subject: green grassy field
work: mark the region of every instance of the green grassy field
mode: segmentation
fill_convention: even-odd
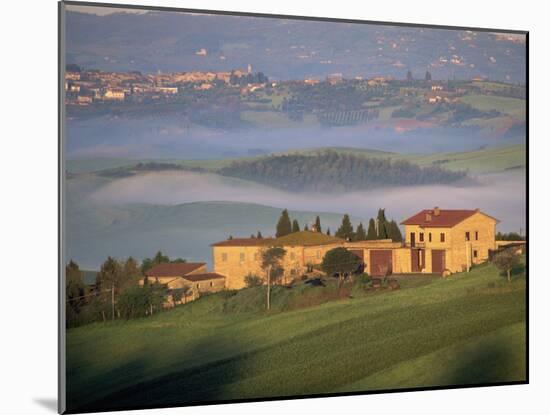
[[[520,120],[525,120],[526,112],[526,102],[524,99],[491,95],[468,95],[461,98],[461,101],[479,110],[484,111],[496,110],[503,113],[511,115]]]
[[[291,289],[279,287],[274,291],[274,310],[268,313],[262,310],[264,292],[262,287],[204,297],[197,301],[146,319],[92,325],[69,330],[67,338],[67,363],[68,409],[73,410],[95,410],[178,404],[206,401],[383,389],[517,381],[526,380],[525,343],[525,276],[520,268],[510,284],[490,265],[482,265],[465,274],[457,274],[447,279],[429,277],[404,279],[400,290],[375,292],[359,290],[352,291],[354,297],[312,305],[334,287],[311,287],[301,284]]]

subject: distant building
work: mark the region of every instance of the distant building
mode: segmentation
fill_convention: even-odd
[[[339,83],[343,81],[343,74],[341,73],[334,73],[327,76],[327,82],[332,85]]]
[[[119,88],[108,88],[105,92],[103,98],[106,100],[112,100],[121,101],[125,99],[125,91]]]
[[[313,79],[309,78],[304,80],[304,84],[309,85],[315,85],[320,83],[320,80],[316,79]]]

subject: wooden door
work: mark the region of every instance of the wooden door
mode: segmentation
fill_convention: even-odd
[[[442,273],[445,269],[445,250],[432,250],[432,272],[435,273]]]
[[[370,250],[370,275],[379,277],[389,275],[392,273],[392,250]]]

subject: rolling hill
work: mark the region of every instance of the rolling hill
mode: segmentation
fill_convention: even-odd
[[[75,411],[92,411],[173,405],[236,399],[276,397],[396,388],[425,387],[503,382],[522,382],[526,380],[525,279],[522,269],[516,270],[514,280],[509,284],[490,264],[475,267],[470,273],[456,274],[448,279],[422,277],[422,284],[413,284],[404,278],[401,290],[373,292],[355,291],[353,297],[303,308],[297,300],[334,287],[308,287],[301,283],[292,288],[275,287],[273,298],[274,309],[268,313],[263,310],[265,292],[263,287],[206,296],[195,302],[144,319],[95,324],[68,330],[67,342],[68,409]]]
[[[159,250],[171,257],[182,257],[192,261],[203,261],[211,264],[210,244],[225,239],[230,235],[246,237],[260,230],[264,236],[273,235],[275,231],[275,226],[282,210],[278,208],[249,203],[225,202],[199,202],[174,205],[128,204],[116,206],[99,206],[76,202],[69,205],[67,211],[67,258],[76,260],[82,268],[95,269],[109,256],[125,258],[131,255],[139,259],[149,257]],[[318,212],[290,211],[291,217],[297,219],[301,225],[312,222],[318,214],[325,229],[328,225],[334,232],[343,217],[339,214]],[[352,218],[357,224],[358,218]]]
[[[314,156],[325,151],[332,151],[342,154],[351,154],[359,157],[398,160],[405,160],[417,165],[424,167],[436,165],[452,171],[466,170],[472,173],[494,173],[517,168],[524,168],[526,164],[526,144],[516,144],[514,145],[499,146],[464,152],[452,152],[417,154],[401,153],[369,149],[342,147],[331,147],[300,149],[271,154],[276,156],[285,155],[297,155]],[[116,169],[128,169],[139,163],[168,163],[191,169],[196,168],[213,172],[229,166],[236,161],[256,161],[268,156],[256,156],[252,157],[195,160],[169,159],[143,159],[139,160],[127,159],[112,159],[100,158],[67,160],[67,170],[71,173],[85,173]]]

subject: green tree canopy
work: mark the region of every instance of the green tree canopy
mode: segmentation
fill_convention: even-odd
[[[511,282],[511,270],[520,264],[520,257],[511,250],[507,249],[502,252],[496,255],[492,260],[493,264],[501,271],[506,273],[508,282]]]
[[[391,220],[390,224],[389,225],[389,237],[395,242],[401,242],[403,239],[400,228],[399,227],[395,220]]]
[[[378,239],[388,239],[389,237],[388,232],[389,230],[387,224],[387,220],[385,214],[385,209],[381,208],[378,211],[377,219],[378,231]]]
[[[130,256],[124,263],[122,267],[121,286],[122,289],[135,285],[137,285],[139,281],[142,276],[140,269],[137,262],[134,258]]]
[[[120,288],[121,283],[123,280],[123,268],[119,262],[113,258],[109,256],[106,261],[102,264],[99,272],[96,277],[96,284],[100,290],[110,289],[114,287],[116,293]]]
[[[289,214],[287,209],[284,209],[278,222],[276,228],[276,237],[281,237],[289,234],[292,233],[292,228],[290,219]]]
[[[301,231],[300,230],[300,227],[298,222],[295,218],[292,223],[292,233]]]
[[[344,248],[339,247],[331,250],[326,253],[321,264],[321,269],[329,276],[338,275],[338,291],[340,291],[346,274],[350,275],[351,274],[359,269],[361,265],[362,260],[351,252]]]
[[[78,313],[81,305],[83,304],[82,298],[81,298],[84,294],[85,286],[82,280],[82,273],[77,263],[71,260],[66,266],[66,298],[68,302],[69,307],[76,313]]]
[[[378,239],[377,233],[376,230],[375,220],[372,218],[369,220],[369,224],[366,239],[369,240],[374,240]]]
[[[335,236],[343,239],[350,240],[353,238],[353,227],[351,223],[350,218],[348,214],[345,214],[342,220],[342,224],[341,225],[338,229],[335,234]]]
[[[315,225],[315,231],[318,232],[322,232],[322,230],[320,218],[319,216],[316,216]]]
[[[270,307],[270,289],[272,281],[278,278],[284,271],[281,264],[284,257],[286,253],[286,249],[279,247],[271,247],[266,249],[261,252],[261,265],[262,269],[266,272],[267,292],[267,296],[266,307],[269,311]]]
[[[354,240],[357,241],[363,241],[367,239],[367,235],[364,228],[362,223],[360,222],[356,230]]]

